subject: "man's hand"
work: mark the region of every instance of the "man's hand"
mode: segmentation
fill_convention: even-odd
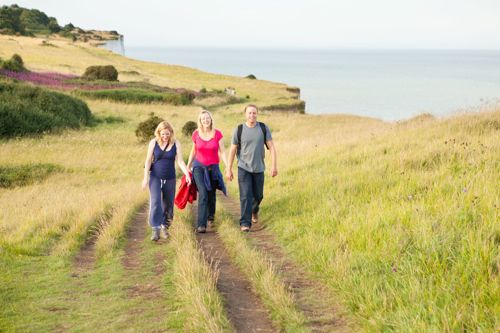
[[[278,171],[277,168],[273,167],[270,172],[271,172],[271,177],[274,177],[278,175]]]
[[[227,169],[225,173],[226,177],[226,178],[228,181],[232,181],[233,179],[233,174],[231,169]]]

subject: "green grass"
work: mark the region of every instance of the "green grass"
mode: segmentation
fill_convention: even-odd
[[[29,185],[33,183],[42,181],[54,173],[62,172],[64,169],[58,165],[50,164],[45,164],[12,165],[0,165],[0,188],[9,188]]]
[[[142,268],[136,272],[125,271],[121,263],[121,254],[98,261],[95,270],[75,276],[71,261],[52,256],[35,257],[0,254],[0,298],[5,306],[0,307],[0,332],[52,332],[62,330],[74,332],[120,332],[153,331],[159,327],[168,328],[174,325],[167,322],[176,314],[171,306],[174,301],[172,293],[167,293],[162,276],[157,276],[153,268],[157,254],[165,252],[165,247],[153,246],[145,239],[143,252],[140,259],[143,264]],[[141,296],[135,297],[130,294],[138,285],[145,285],[157,283],[160,291],[160,297],[150,298]],[[173,250],[169,249],[167,257],[168,261]],[[165,275],[172,274],[168,270]],[[19,280],[20,276],[26,277]]]

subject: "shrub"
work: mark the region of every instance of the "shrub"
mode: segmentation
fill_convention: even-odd
[[[24,62],[20,55],[16,54],[13,54],[12,58],[11,56],[11,60],[22,66],[24,66]]]
[[[189,91],[184,91],[180,93],[182,102],[181,104],[184,105],[191,104],[191,103],[196,97],[196,96],[193,92]]]
[[[87,105],[82,101],[73,97],[40,88],[18,83],[10,83],[0,82],[0,138],[6,138],[44,133],[64,128],[79,128],[92,122],[93,118],[92,114]]]
[[[7,70],[15,72],[21,72],[26,71],[23,60],[18,54],[14,54],[10,59],[1,63],[1,68]]]
[[[246,76],[246,78],[254,80],[257,79],[255,75],[251,74],[250,74]]]
[[[117,81],[118,77],[118,72],[115,67],[111,65],[106,65],[108,66],[91,66],[86,69],[82,77],[87,79],[94,80],[96,80]]]
[[[207,89],[204,87],[202,87],[199,91],[199,93],[207,93]]]
[[[193,121],[187,121],[182,128],[182,133],[186,136],[191,137],[192,133],[197,129],[197,123]]]
[[[135,131],[135,133],[140,142],[144,143],[149,141],[150,140],[154,137],[154,132],[156,128],[160,122],[164,121],[163,119],[158,117],[153,114],[155,113],[151,113],[149,118],[146,120],[140,123]]]

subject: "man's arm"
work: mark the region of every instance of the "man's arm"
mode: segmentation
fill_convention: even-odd
[[[237,145],[233,144],[231,144],[228,155],[228,162],[226,170],[226,178],[230,181],[232,181],[233,178],[232,167],[236,153],[237,149]]]
[[[277,154],[276,149],[274,145],[272,140],[270,140],[266,142],[271,154],[271,176],[274,177],[277,175],[278,175],[277,162]]]

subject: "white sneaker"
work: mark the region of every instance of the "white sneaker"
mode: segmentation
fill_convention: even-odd
[[[151,241],[158,241],[160,238],[160,228],[152,228],[152,232]]]
[[[168,228],[164,225],[161,226],[160,235],[162,239],[167,239],[169,236],[168,232]]]

